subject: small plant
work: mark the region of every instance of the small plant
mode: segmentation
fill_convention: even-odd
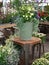
[[[34,65],[49,65],[49,61],[48,60],[44,58],[41,58],[36,60],[31,64]]]

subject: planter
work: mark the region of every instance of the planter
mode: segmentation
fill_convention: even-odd
[[[22,23],[22,27],[21,25],[19,29],[20,29],[20,39],[23,40],[30,40],[32,36],[33,24],[33,22],[25,22],[27,23]]]

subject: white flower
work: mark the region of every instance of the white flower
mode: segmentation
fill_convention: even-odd
[[[34,10],[36,9],[32,8],[33,11],[36,11]]]
[[[2,52],[5,52],[5,49],[3,47]]]
[[[32,7],[31,6],[27,6],[28,11],[31,11]]]
[[[0,49],[1,48],[4,46],[0,45]]]
[[[27,19],[28,21],[28,18]]]
[[[25,15],[22,16],[25,17]]]
[[[30,11],[27,12],[30,13]]]
[[[27,14],[26,17],[27,18],[28,18]]]
[[[8,49],[8,54],[12,53],[11,52],[11,48]]]
[[[31,16],[30,17],[31,19]]]

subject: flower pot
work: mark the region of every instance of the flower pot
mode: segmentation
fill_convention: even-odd
[[[20,28],[20,39],[23,40],[30,40],[32,36],[33,24],[33,22],[28,22],[24,23],[21,24],[23,24]]]

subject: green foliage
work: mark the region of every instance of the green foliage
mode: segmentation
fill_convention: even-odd
[[[17,24],[18,22],[18,26],[22,26],[23,23],[28,22],[32,22],[35,16],[34,15],[35,11],[34,13],[35,10],[32,4],[28,3],[26,3],[26,0],[21,0],[23,1],[19,0],[14,0],[13,3],[14,6],[17,12],[17,17],[15,21]]]
[[[49,16],[48,17],[47,15],[46,20],[49,21]]]
[[[46,38],[46,34],[35,32],[33,32],[33,36],[40,38],[42,41],[42,43],[45,43]]]
[[[33,24],[33,30],[34,32],[32,33],[37,32],[39,31],[38,24],[39,26],[39,20],[35,18],[34,17]]]
[[[11,13],[5,15],[1,15],[0,19],[1,23],[8,23],[12,21],[11,19],[13,14]]]
[[[20,9],[18,8],[22,5],[21,4],[20,0],[14,0],[10,3],[12,3],[12,7],[16,8],[14,9]]]
[[[45,53],[42,57],[47,59],[49,62],[49,52]]]
[[[13,44],[11,40],[7,39],[6,41],[6,45],[4,46],[1,45],[0,48],[0,65],[17,65],[19,60],[19,53],[17,49],[14,49],[14,48]]]
[[[13,44],[15,45],[14,48],[15,48],[20,52],[21,49],[23,47],[17,44]],[[18,37],[17,33],[14,33],[14,35],[10,35],[9,39],[11,39],[11,40],[15,38],[16,37]]]
[[[12,2],[11,0],[12,7],[16,8],[14,9],[19,9],[19,6],[20,8],[22,4],[26,3],[27,0],[13,0]]]
[[[11,20],[12,15],[10,14],[9,14],[5,15],[6,16],[2,19],[2,23],[9,23]]]
[[[33,9],[32,5],[27,4],[23,4],[20,8],[19,13],[20,15],[18,16],[22,17],[24,22],[29,21],[29,22],[32,21],[34,14],[34,7]]]
[[[7,56],[7,50],[3,48],[6,48],[1,45],[0,48],[0,65],[7,65],[7,60],[5,59]]]
[[[13,19],[17,19],[15,17],[17,16],[17,12],[13,11],[13,9],[11,9],[12,11],[7,13],[7,14],[3,16],[2,14],[0,18],[1,23],[10,23],[11,21],[11,23],[15,20]]]
[[[36,60],[31,64],[34,65],[49,65],[49,61],[48,60],[44,58],[41,58]]]
[[[22,26],[24,24],[22,23],[28,22],[32,22],[34,18],[34,7],[33,9],[32,5],[28,4],[22,4],[22,5],[19,9],[17,17],[15,21],[18,25],[18,26]]]
[[[12,23],[13,22],[13,18],[16,14],[16,11],[15,14],[11,12],[12,13],[9,13],[3,16],[3,18],[0,17],[1,23],[10,23],[11,22]]]

